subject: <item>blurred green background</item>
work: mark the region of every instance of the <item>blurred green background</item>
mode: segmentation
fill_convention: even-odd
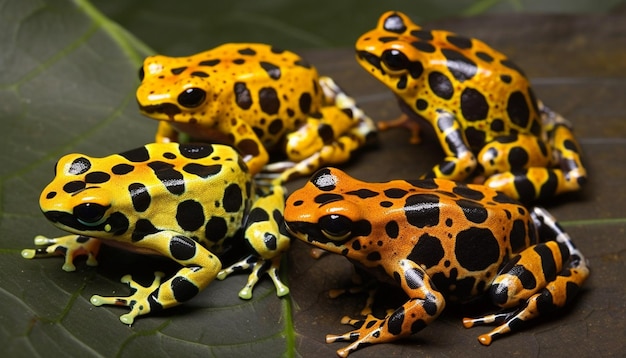
[[[219,1],[213,0],[157,1],[94,0],[93,4],[110,17],[158,52],[170,55],[186,55],[208,49],[225,42],[264,42],[291,49],[327,48],[332,47],[351,47],[358,35],[374,26],[378,17],[382,12],[392,9],[403,11],[418,23],[426,23],[437,19],[486,13],[526,12],[533,13],[591,13],[624,10],[626,1],[622,0],[415,0],[316,0],[249,0]]]

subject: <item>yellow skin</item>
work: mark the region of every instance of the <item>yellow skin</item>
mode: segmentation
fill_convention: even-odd
[[[586,171],[581,162],[580,149],[568,122],[536,100],[528,80],[519,68],[504,55],[477,39],[463,37],[447,31],[422,29],[402,13],[390,11],[381,16],[376,28],[363,34],[356,42],[357,60],[368,72],[391,89],[397,97],[404,114],[398,120],[379,123],[379,129],[405,125],[412,131],[411,142],[418,143],[420,123],[432,127],[445,154],[445,159],[422,177],[462,181],[477,174],[477,181],[524,202],[545,199],[561,193],[579,190],[586,179]]]
[[[270,159],[268,152],[278,148],[287,155],[288,162],[265,168],[270,172],[280,172],[282,182],[294,176],[308,175],[325,164],[338,164],[348,160],[352,151],[364,145],[376,130],[375,125],[329,77],[319,77],[316,70],[295,53],[276,49],[268,45],[249,43],[229,43],[192,56],[182,57],[153,56],[146,58],[140,73],[141,83],[136,94],[141,113],[160,121],[155,142],[178,142],[180,133],[185,133],[196,140],[231,144],[238,148],[253,175],[259,174]]]
[[[252,297],[252,289],[264,271],[273,279],[279,297],[290,292],[278,277],[281,254],[288,249],[291,240],[283,233],[282,220],[285,192],[282,186],[276,185],[262,192],[255,190],[251,175],[237,151],[231,147],[223,145],[189,145],[174,143],[154,143],[130,151],[101,158],[95,158],[80,154],[68,154],[57,162],[55,179],[43,190],[39,203],[44,214],[55,226],[74,234],[56,238],[36,237],[35,242],[40,248],[22,250],[23,257],[29,258],[65,255],[64,271],[75,271],[74,260],[79,255],[88,255],[87,265],[97,265],[96,256],[102,242],[138,253],[159,255],[171,258],[183,267],[170,278],[161,283],[162,273],[157,273],[153,284],[145,288],[126,276],[121,279],[133,289],[129,297],[103,297],[95,295],[90,299],[94,305],[111,304],[127,306],[132,310],[119,318],[123,323],[132,324],[135,317],[174,306],[192,298],[216,278],[222,279],[234,272],[251,268],[252,272],[245,287],[238,293],[241,298],[248,299]],[[223,270],[219,255],[236,240],[244,223],[243,234],[253,251],[246,257]]]
[[[342,323],[353,325],[357,329],[342,335],[327,335],[326,342],[353,342],[336,352],[343,357],[364,346],[393,341],[417,332],[436,319],[443,310],[447,300],[467,301],[485,293],[503,309],[500,313],[462,320],[464,326],[497,325],[491,332],[479,336],[479,341],[485,345],[504,334],[518,329],[520,321],[526,321],[565,306],[575,295],[590,273],[585,258],[546,210],[536,207],[530,210],[501,193],[481,185],[466,185],[442,179],[432,179],[408,181],[398,180],[382,183],[369,183],[354,179],[338,169],[326,168],[320,170],[301,188],[295,191],[287,198],[284,215],[288,231],[296,238],[327,251],[343,255],[376,278],[386,275],[402,288],[409,298],[407,302],[381,319],[367,313],[364,319],[343,318]]]

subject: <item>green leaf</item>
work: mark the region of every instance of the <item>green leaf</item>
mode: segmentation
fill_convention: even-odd
[[[104,17],[86,1],[36,0],[6,1],[0,1],[0,119],[3,129],[0,133],[0,195],[0,283],[0,347],[8,356],[166,356],[171,355],[248,357],[255,354],[293,355],[293,334],[291,324],[289,299],[277,299],[272,283],[266,279],[256,288],[252,301],[239,300],[236,293],[243,287],[246,277],[241,275],[213,283],[189,303],[146,319],[138,319],[132,327],[124,326],[118,319],[128,308],[93,307],[88,300],[92,294],[108,295],[129,293],[127,286],[118,281],[128,272],[148,285],[154,271],[172,266],[169,262],[106,248],[100,253],[100,266],[91,269],[78,259],[78,271],[69,273],[60,270],[63,260],[59,258],[25,260],[20,255],[21,248],[34,247],[32,239],[35,235],[58,236],[63,233],[49,225],[37,207],[40,191],[52,177],[54,163],[62,155],[73,152],[102,156],[137,147],[152,141],[157,123],[140,116],[133,96],[138,83],[137,72],[142,58],[151,51],[124,30]]]

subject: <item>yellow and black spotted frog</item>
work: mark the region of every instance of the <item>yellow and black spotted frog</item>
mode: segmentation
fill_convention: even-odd
[[[125,324],[132,324],[137,316],[171,307],[192,298],[217,277],[222,279],[235,271],[253,269],[246,285],[239,293],[240,298],[249,299],[260,275],[267,272],[274,282],[279,297],[290,292],[277,276],[282,253],[288,249],[290,242],[283,227],[284,189],[279,184],[263,192],[256,190],[251,176],[240,155],[231,146],[204,144],[153,143],[133,150],[101,158],[96,158],[81,154],[68,154],[57,162],[54,179],[41,193],[40,206],[45,216],[56,226],[74,234],[56,238],[36,237],[35,242],[40,248],[22,250],[23,257],[28,258],[65,255],[64,271],[75,271],[74,260],[78,255],[88,255],[87,264],[97,265],[96,256],[102,243],[144,254],[161,255],[172,259],[182,266],[175,274],[164,282],[160,281],[162,274],[158,273],[150,286],[144,287],[126,277],[121,280],[133,289],[129,297],[103,297],[95,295],[90,299],[94,305],[111,304],[127,306],[132,310],[119,318]],[[218,256],[242,233],[251,251],[247,257],[224,269]]]
[[[182,132],[197,140],[226,143],[235,146],[242,154],[253,175],[260,173],[269,160],[268,152],[279,148],[287,155],[287,161],[265,168],[266,172],[282,172],[279,177],[284,181],[294,176],[309,175],[323,165],[339,164],[348,160],[352,152],[375,138],[376,126],[335,83],[330,77],[319,77],[316,69],[293,52],[278,49],[266,44],[244,43],[228,43],[207,51],[186,57],[153,56],[146,58],[140,72],[141,83],[136,94],[141,113],[160,121],[155,142],[177,142]]]
[[[579,146],[567,121],[537,100],[524,73],[508,58],[478,39],[463,37],[448,31],[422,29],[402,13],[390,11],[381,16],[376,28],[363,34],[356,43],[357,61],[371,74],[394,92],[404,113],[398,120],[379,123],[379,129],[402,125],[412,128],[412,142],[418,142],[419,122],[427,123],[434,131],[445,154],[445,159],[422,177],[429,178],[434,177],[462,181],[474,174],[487,185],[525,202],[548,198],[561,193],[579,190],[586,179],[586,171],[581,162]]]
[[[438,317],[448,300],[463,302],[485,294],[503,311],[478,318],[463,319],[464,326],[493,325],[498,326],[490,332],[479,336],[479,342],[487,346],[497,337],[518,329],[521,323],[563,307],[571,301],[589,275],[586,259],[547,211],[538,207],[529,210],[502,193],[481,185],[464,184],[443,179],[397,180],[384,183],[371,183],[359,181],[334,168],[324,168],[319,171],[301,188],[295,191],[287,198],[284,216],[288,231],[296,238],[330,252],[340,254],[377,277],[389,278],[407,294],[409,300],[382,319],[369,314],[363,319],[342,319],[343,323],[354,325],[357,329],[342,335],[327,335],[326,342],[353,342],[337,352],[341,357],[368,345],[392,341],[418,332]]]

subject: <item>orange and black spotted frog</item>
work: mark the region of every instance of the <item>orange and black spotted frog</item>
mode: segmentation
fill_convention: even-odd
[[[464,318],[463,326],[492,325],[498,326],[490,332],[479,336],[479,342],[487,346],[497,337],[518,329],[521,323],[563,307],[571,301],[589,275],[586,259],[547,211],[538,207],[529,209],[499,192],[481,185],[464,184],[443,179],[397,180],[384,183],[371,183],[359,181],[334,168],[320,169],[302,188],[295,191],[287,198],[284,216],[288,231],[295,237],[324,250],[342,255],[376,277],[389,276],[407,295],[409,300],[382,319],[369,315],[362,319],[342,319],[343,323],[354,325],[357,329],[342,335],[327,335],[326,342],[353,342],[337,352],[343,357],[358,349],[372,344],[388,342],[417,333],[438,317],[447,301],[465,302],[482,295],[488,295],[494,304],[502,308],[501,312],[478,318]]]
[[[369,73],[382,82],[397,96],[404,115],[394,121],[378,123],[380,129],[404,125],[412,130],[412,142],[419,142],[419,124],[426,123],[432,127],[445,154],[445,159],[425,174],[423,178],[441,178],[462,181],[476,174],[476,181],[504,192],[511,197],[527,202],[548,198],[558,194],[579,190],[586,179],[586,171],[581,162],[579,145],[573,135],[570,123],[536,99],[526,76],[510,59],[478,39],[463,37],[451,32],[439,30],[426,30],[415,24],[404,13],[389,11],[381,16],[376,28],[362,35],[356,43],[357,60]]]
[[[186,57],[153,56],[146,58],[140,72],[141,83],[136,93],[141,113],[160,121],[155,142],[177,142],[182,132],[196,140],[229,144],[239,149],[253,176],[263,171],[273,174],[283,181],[295,176],[309,175],[322,166],[339,164],[348,160],[353,151],[375,138],[376,126],[330,77],[319,77],[316,69],[296,54],[264,44],[246,43],[228,43],[207,51]],[[288,160],[265,167],[269,160],[268,151],[281,150],[286,154]]]

